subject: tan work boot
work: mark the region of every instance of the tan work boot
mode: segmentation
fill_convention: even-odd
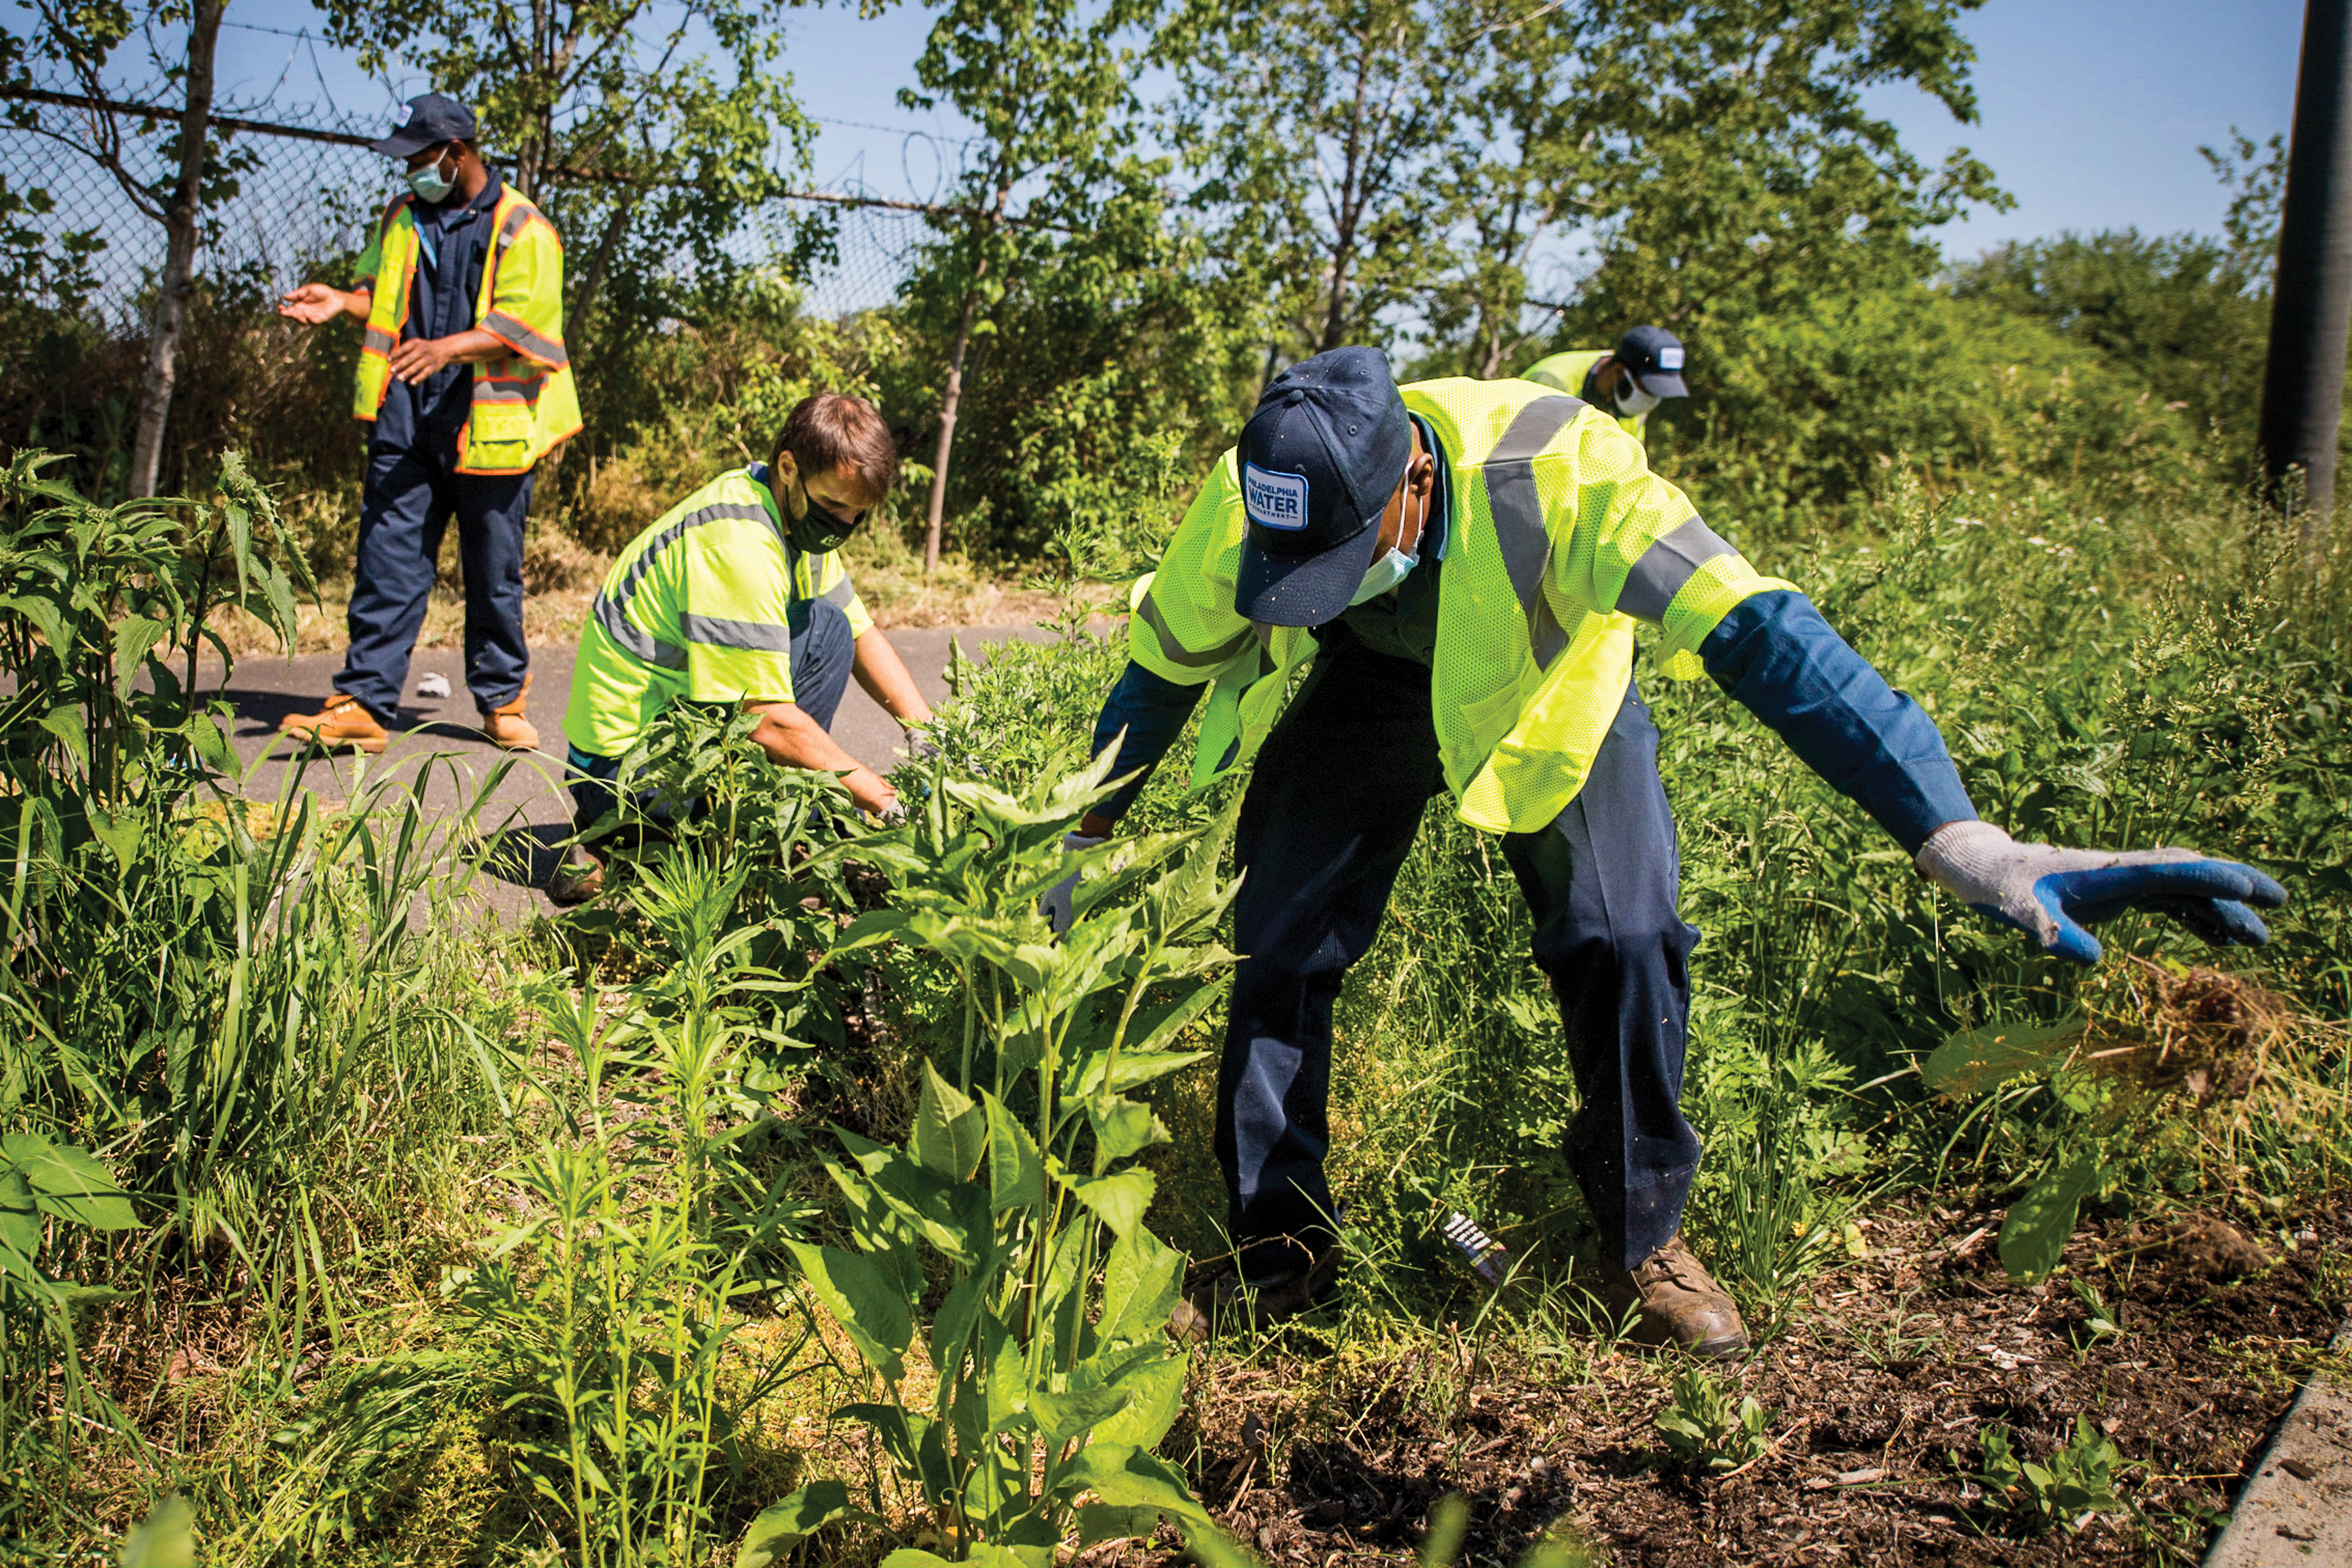
[[[550,900],[562,907],[588,902],[601,893],[604,866],[598,857],[583,847],[574,847],[566,852],[564,860],[551,876],[547,889]]]
[[[1621,1313],[1638,1300],[1642,1311],[1631,1336],[1639,1342],[1662,1345],[1671,1343],[1697,1357],[1713,1360],[1732,1359],[1749,1343],[1736,1303],[1715,1282],[1678,1235],[1629,1271],[1608,1270],[1603,1277],[1604,1296],[1612,1310]]]
[[[383,753],[392,736],[352,696],[338,692],[331,694],[317,714],[289,714],[279,721],[280,732],[329,751],[348,748],[372,754]]]
[[[508,702],[483,713],[482,731],[494,745],[508,751],[536,751],[540,744],[539,731],[524,718],[525,707],[531,679],[527,672],[520,691]]]

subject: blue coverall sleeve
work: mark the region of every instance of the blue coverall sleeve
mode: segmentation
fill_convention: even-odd
[[[1776,591],[1755,595],[1735,606],[1698,649],[1708,673],[1720,688],[1780,736],[1807,765],[1833,787],[1863,806],[1909,854],[1916,855],[1930,835],[1946,823],[1978,819],[1937,724],[1912,699],[1892,689],[1874,668],[1845,643],[1802,593]]]
[[[1110,798],[1094,809],[1107,820],[1115,821],[1128,810],[1145,785],[1151,772],[1180,736],[1204,687],[1173,682],[1130,660],[1107,700],[1094,731],[1091,754],[1097,755],[1125,731],[1126,736],[1116,767],[1120,775],[1140,770]]]

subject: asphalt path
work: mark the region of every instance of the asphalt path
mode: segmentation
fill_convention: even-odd
[[[565,745],[562,721],[570,696],[572,647],[534,647],[528,714],[541,736],[539,752],[504,753],[486,741],[463,679],[463,650],[450,647],[421,648],[414,657],[394,739],[382,757],[320,756],[281,737],[277,724],[287,714],[318,710],[341,668],[342,655],[249,656],[236,662],[226,694],[236,713],[233,742],[246,766],[244,793],[248,799],[278,800],[291,788],[310,789],[327,802],[340,802],[391,775],[412,784],[421,778],[428,813],[445,818],[470,809],[498,845],[470,892],[485,906],[509,921],[554,910],[543,889],[560,857],[555,847],[571,832],[572,803],[563,782]],[[1044,640],[1050,635],[1033,626],[899,629],[887,633],[930,703],[946,700],[944,675],[950,639],[971,658],[981,656],[986,645],[1009,639]],[[894,764],[902,736],[895,721],[852,680],[834,725],[832,734],[859,762],[883,772]],[[448,680],[450,697],[416,696],[418,683],[436,672]],[[215,665],[205,687],[219,680]]]

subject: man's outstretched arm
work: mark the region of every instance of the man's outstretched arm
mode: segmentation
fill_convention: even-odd
[[[1922,875],[1979,912],[2035,936],[2047,952],[2085,963],[2096,962],[2102,948],[2085,927],[2136,908],[2167,915],[2216,945],[2263,943],[2269,934],[2253,909],[2283,906],[2286,892],[2275,880],[2251,868],[2176,848],[2122,852],[2020,844],[1996,826],[1979,821],[1934,721],[1845,644],[1802,594],[1773,590],[1740,601],[1703,641],[1698,653],[1717,684],[1777,732],[1812,771],[1869,812],[1911,856]]]

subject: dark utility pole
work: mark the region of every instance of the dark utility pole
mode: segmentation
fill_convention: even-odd
[[[2352,323],[2352,0],[2307,0],[2287,174],[2259,439],[2275,495],[2292,469],[2304,473],[2303,532],[2315,541],[2324,531],[2334,498],[2348,328]]]

